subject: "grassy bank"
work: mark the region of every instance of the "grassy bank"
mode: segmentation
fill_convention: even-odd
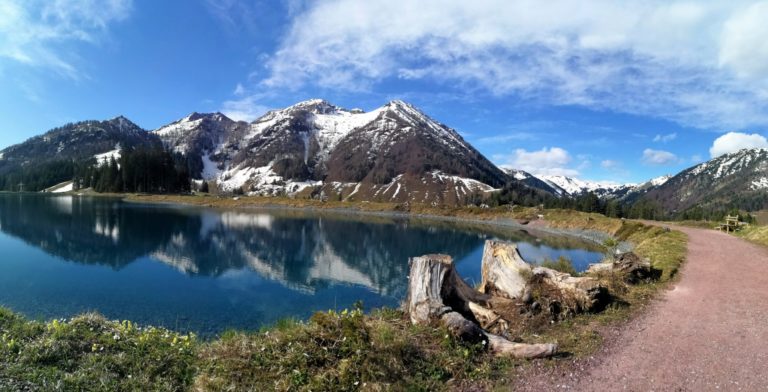
[[[467,346],[456,341],[443,329],[410,325],[400,311],[383,309],[366,315],[360,310],[316,313],[308,322],[285,321],[265,331],[256,333],[232,332],[213,342],[198,341],[193,335],[182,335],[164,329],[137,327],[129,322],[109,321],[98,315],[88,314],[69,320],[56,320],[46,323],[27,320],[0,307],[0,390],[93,391],[153,391],[340,390],[385,390],[389,389],[440,390],[449,386],[472,385],[478,387],[489,387],[504,382],[511,362],[491,360],[481,347]]]
[[[734,233],[734,235],[764,246],[768,246],[768,226],[749,225],[741,230]]]
[[[675,276],[684,260],[686,253],[687,237],[684,233],[673,230],[668,230],[662,227],[647,225],[639,222],[608,218],[599,214],[590,214],[568,210],[546,210],[544,213],[546,221],[550,227],[569,229],[584,229],[600,231],[611,235],[615,240],[632,242],[635,246],[634,251],[642,257],[650,259],[654,267],[662,271],[662,282],[667,281]]]
[[[532,208],[514,207],[516,208],[501,207],[495,208],[435,206],[419,204],[410,205],[390,203],[330,201],[322,202],[318,200],[297,198],[245,196],[237,197],[218,197],[204,194],[192,195],[145,195],[129,194],[124,196],[127,201],[136,202],[182,204],[187,205],[228,209],[235,208],[270,207],[279,207],[324,210],[341,210],[351,212],[384,213],[401,213],[413,215],[428,215],[487,220],[510,219],[536,219],[536,210]]]
[[[27,320],[7,310],[0,309],[0,390],[30,387],[45,390],[107,390],[114,391],[153,390],[176,391],[263,390],[436,390],[472,388],[481,389],[503,388],[517,372],[525,372],[527,361],[493,358],[480,347],[465,345],[453,339],[447,331],[437,327],[413,326],[401,310],[381,309],[365,314],[358,309],[340,312],[320,312],[305,322],[285,321],[259,332],[230,332],[213,341],[201,341],[192,335],[184,335],[158,328],[139,328],[129,322],[115,322],[90,314],[63,321],[41,322]],[[578,315],[556,323],[535,319],[511,332],[512,338],[526,343],[557,342],[566,357],[581,357],[593,354],[601,344],[600,327],[617,325],[642,309],[676,272],[685,256],[685,236],[681,233],[591,214],[559,210],[513,209],[446,209],[416,206],[406,212],[482,220],[531,219],[542,213],[548,225],[558,228],[598,230],[635,244],[637,253],[652,260],[654,266],[663,271],[662,282],[632,286],[624,284],[619,276],[599,276],[617,300],[602,313]],[[306,200],[246,198],[238,200],[191,196],[132,196],[137,201],[179,203],[231,208],[259,205],[280,205],[288,207],[345,208],[385,212],[402,211],[403,206],[366,203],[322,203]]]

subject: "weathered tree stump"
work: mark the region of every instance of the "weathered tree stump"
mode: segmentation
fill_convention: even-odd
[[[650,260],[642,259],[636,254],[632,252],[627,252],[618,256],[614,261],[605,263],[593,264],[588,268],[588,273],[615,272],[623,274],[625,283],[636,284],[645,281],[647,282],[660,279],[662,271],[652,267]]]
[[[497,355],[508,355],[518,358],[538,358],[552,356],[557,352],[557,346],[553,344],[526,344],[516,343],[488,332],[479,325],[481,319],[484,324],[498,323],[501,318],[487,307],[495,303],[506,303],[503,299],[499,302],[488,295],[479,292],[468,286],[455,270],[451,257],[446,255],[427,255],[410,259],[409,289],[405,307],[413,324],[430,324],[436,322],[445,326],[455,337],[470,343],[485,343],[491,352]]]
[[[530,298],[524,298],[535,292],[540,296],[544,296],[559,303],[558,307],[566,307],[560,310],[574,313],[597,310],[604,306],[610,298],[606,289],[599,284],[598,280],[592,277],[576,277],[544,267],[533,267],[522,259],[515,244],[487,240],[485,246],[482,262],[482,282],[480,288],[481,292],[495,296],[501,296],[513,299],[520,299],[524,302],[530,302]]]
[[[488,240],[485,244],[482,259],[482,282],[479,291],[491,295],[515,299],[522,297],[529,278],[532,273],[532,267],[522,259],[515,245]]]

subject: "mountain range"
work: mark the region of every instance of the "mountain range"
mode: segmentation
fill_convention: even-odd
[[[27,182],[27,190],[41,190],[67,180],[67,168],[88,161],[118,157],[122,149],[163,146],[190,159],[193,178],[206,181],[219,191],[261,195],[323,198],[333,200],[460,205],[484,199],[497,190],[511,185],[528,188],[539,194],[563,198],[593,193],[601,198],[630,202],[645,200],[657,203],[667,211],[681,211],[697,207],[732,205],[742,208],[759,209],[768,207],[768,150],[754,149],[727,154],[685,170],[677,175],[659,177],[640,184],[602,184],[561,176],[538,176],[519,170],[497,167],[472,146],[455,130],[435,120],[407,102],[395,100],[369,112],[341,108],[319,98],[268,113],[252,122],[235,121],[220,113],[203,114],[195,113],[152,131],[146,131],[122,116],[106,121],[91,121],[69,124],[0,151],[0,189],[18,190],[19,182]]]

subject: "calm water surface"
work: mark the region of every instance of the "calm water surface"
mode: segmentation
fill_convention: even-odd
[[[315,311],[351,307],[356,300],[362,300],[367,308],[398,305],[407,291],[408,258],[429,253],[447,253],[455,258],[458,271],[472,284],[479,282],[482,249],[485,239],[496,238],[517,242],[524,258],[533,263],[566,255],[579,270],[602,258],[602,254],[590,245],[571,238],[533,235],[521,230],[434,220],[377,217],[275,209],[266,210],[230,211],[126,203],[112,199],[57,196],[0,194],[0,304],[33,318],[69,317],[87,311],[97,311],[112,319],[128,319],[209,336],[230,328],[254,329],[287,317],[306,318]]]

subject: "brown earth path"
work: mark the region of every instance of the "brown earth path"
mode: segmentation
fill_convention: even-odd
[[[689,236],[687,259],[678,282],[643,314],[606,338],[605,346],[591,358],[575,361],[571,365],[546,369],[543,365],[532,377],[528,377],[515,389],[544,391],[555,390],[608,391],[768,391],[768,249],[717,231],[678,227]]]

